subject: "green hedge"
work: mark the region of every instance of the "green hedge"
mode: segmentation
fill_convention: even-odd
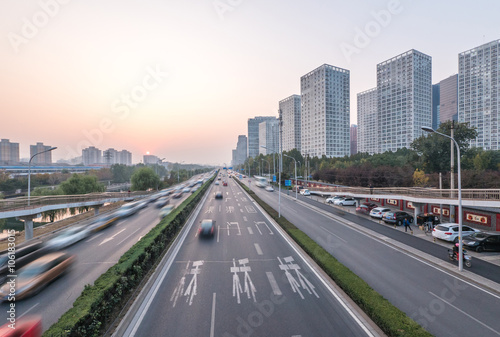
[[[367,283],[342,264],[318,244],[285,218],[282,216],[278,218],[278,212],[259,198],[255,193],[236,179],[251,196],[294,240],[344,291],[388,336],[433,336],[425,330],[413,320],[370,287]]]
[[[120,258],[119,262],[98,278],[93,285],[86,285],[82,293],[75,301],[72,308],[66,312],[62,317],[43,334],[44,337],[63,336],[100,336],[110,323],[119,313],[143,279],[161,259],[168,247],[172,243],[192,211],[201,199],[213,179],[190,196],[178,207],[171,213],[163,219],[146,235],[132,247]]]

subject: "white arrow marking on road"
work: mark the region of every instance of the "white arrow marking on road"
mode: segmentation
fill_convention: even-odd
[[[99,246],[114,239],[114,237],[121,233],[122,232],[126,230],[126,228],[123,229],[117,233],[110,237],[103,240],[99,245]]]

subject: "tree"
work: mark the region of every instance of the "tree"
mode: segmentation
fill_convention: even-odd
[[[134,172],[131,178],[132,186],[132,190],[137,191],[135,190],[140,190],[144,191],[152,188],[156,189],[160,182],[159,176],[152,169],[148,167],[141,167]]]
[[[122,164],[113,164],[110,169],[112,175],[112,179],[114,183],[122,183],[129,182],[133,173],[135,168],[131,166],[129,166]]]
[[[85,194],[95,192],[104,192],[106,189],[105,184],[99,183],[97,177],[92,175],[83,175],[75,173],[67,180],[61,183],[60,188],[64,195]]]
[[[413,174],[413,178],[414,186],[419,187],[425,187],[427,184],[429,180],[429,178],[425,176],[425,173],[417,168],[414,172]]]

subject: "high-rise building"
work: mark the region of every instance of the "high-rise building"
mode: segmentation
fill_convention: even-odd
[[[282,114],[282,133],[283,151],[289,151],[293,149],[301,150],[301,95],[292,95],[284,99],[279,102],[279,109]]]
[[[279,153],[279,122],[276,118],[274,119],[265,121],[259,124],[259,154],[267,155],[268,154]]]
[[[14,165],[18,164],[20,160],[19,151],[19,143],[14,143],[9,141],[9,139],[1,139],[0,144],[0,165]]]
[[[377,65],[377,107],[379,119],[379,126],[378,130],[380,139],[379,152],[394,151],[404,147],[409,148],[412,141],[423,134],[422,127],[432,125],[432,58],[427,55],[413,49]]]
[[[439,122],[442,123],[446,121],[458,120],[458,73],[445,79],[440,82],[440,107]]]
[[[151,164],[149,165],[153,165],[158,164],[160,158],[154,155],[144,155],[143,158],[143,163],[146,165]]]
[[[431,127],[435,130],[439,127],[440,121],[440,83],[439,83],[432,85],[432,123]]]
[[[236,155],[235,159],[236,161],[234,165],[240,165],[244,164],[247,158],[247,137],[244,135],[239,135],[236,150]]]
[[[462,123],[467,122],[472,127],[476,127],[478,134],[477,138],[470,141],[470,146],[481,148],[485,150],[500,150],[500,120],[499,111],[500,89],[500,40],[496,40],[482,45],[459,54],[458,95],[458,120]]]
[[[350,128],[350,154],[353,155],[357,154],[357,132],[358,128],[357,125],[353,124],[352,124]]]
[[[357,94],[357,119],[358,123],[357,138],[357,151],[360,153],[366,153],[373,154],[379,152],[379,138],[380,132],[379,127],[377,109],[377,88],[374,88]]]
[[[30,157],[38,153],[40,153],[33,158],[32,163],[34,165],[48,165],[52,164],[52,151],[47,151],[52,147],[43,145],[43,143],[39,142],[38,141],[36,145],[30,145]]]
[[[90,147],[85,149],[82,149],[82,157],[83,165],[88,165],[101,164],[102,162],[102,151],[98,149],[93,146]]]
[[[128,165],[132,165],[132,153],[126,150],[122,150],[118,152],[118,162],[119,164]]]
[[[348,70],[325,64],[301,77],[301,154],[320,157],[324,155],[328,157],[342,157],[350,154],[350,74]]]
[[[259,155],[259,124],[267,120],[276,120],[276,117],[270,116],[258,116],[260,117],[255,117],[251,119],[248,119],[248,157],[255,157]]]

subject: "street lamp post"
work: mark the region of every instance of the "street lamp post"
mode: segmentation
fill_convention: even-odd
[[[458,218],[459,230],[458,239],[459,237],[459,271],[463,271],[463,253],[462,249],[463,245],[462,236],[462,204],[461,181],[461,170],[460,149],[458,144],[454,138],[442,133],[436,131],[430,127],[425,126],[421,129],[426,132],[435,133],[440,135],[452,140],[457,150],[457,158],[458,180],[458,198],[459,214]]]
[[[31,162],[34,157],[40,154],[51,151],[57,149],[57,147],[52,147],[50,148],[40,152],[36,153],[32,156],[31,157],[29,161],[29,165],[28,180],[28,207],[30,204],[30,194],[31,184],[30,180],[31,174]]]
[[[297,186],[297,163],[296,159],[288,155],[284,154],[284,156],[290,158],[294,160],[295,176],[295,183]],[[298,189],[296,185],[296,199],[297,201],[298,193]]]

